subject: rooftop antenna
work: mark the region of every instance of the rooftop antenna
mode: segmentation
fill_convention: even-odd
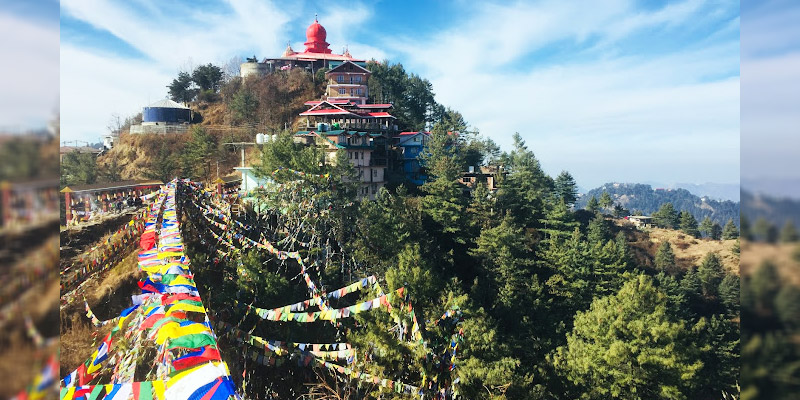
[[[315,22],[318,23],[318,16],[316,12],[315,15]]]

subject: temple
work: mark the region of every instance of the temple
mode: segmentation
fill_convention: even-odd
[[[350,55],[348,50],[344,50],[343,54],[336,54],[332,52],[327,41],[327,32],[315,16],[315,21],[306,29],[306,39],[304,52],[297,52],[288,44],[283,54],[276,58],[267,58],[259,62],[256,57],[250,58],[240,66],[240,74],[243,78],[252,75],[262,76],[276,70],[286,70],[297,67],[309,69],[312,73],[322,68],[335,69],[347,60],[362,67],[366,65],[365,60],[355,59]]]

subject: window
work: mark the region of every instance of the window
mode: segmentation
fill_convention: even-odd
[[[343,83],[344,81],[344,76],[342,75],[337,75],[336,80],[339,83]]]
[[[356,88],[358,89],[355,89],[357,95],[360,96],[362,95],[362,89],[360,88]]]
[[[339,89],[339,94],[341,95],[345,95],[346,93],[346,89],[342,88]]]
[[[373,169],[372,171],[372,175],[373,177],[377,177],[377,171],[378,173],[377,169]]]
[[[360,75],[356,75],[351,77],[351,83],[361,83],[362,81],[362,77]]]
[[[364,154],[365,153],[361,152],[361,157],[362,161],[364,158]]]

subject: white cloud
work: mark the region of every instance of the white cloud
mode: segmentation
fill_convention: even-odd
[[[22,19],[16,16],[0,13],[0,37],[4,38],[0,43],[0,51],[3,55],[3,61],[0,65],[0,87],[2,91],[0,103],[0,129],[25,130],[45,127],[47,120],[51,118],[58,107],[59,79],[58,71],[59,65],[58,51],[59,39],[59,31],[57,25],[52,27]]]
[[[165,85],[174,78],[171,70],[148,61],[140,61],[117,58],[97,54],[66,44],[61,47],[61,72],[62,76],[61,95],[61,135],[66,139],[77,139],[93,142],[99,141],[100,136],[107,133],[107,126],[112,115],[116,114],[124,118],[141,111],[141,107],[163,98],[166,93]]]
[[[136,114],[149,100],[153,101],[167,95],[166,87],[180,70],[188,70],[197,65],[211,62],[223,65],[234,57],[255,54],[259,57],[279,55],[283,50],[288,36],[287,24],[307,24],[300,4],[277,4],[270,1],[248,0],[228,0],[217,8],[225,8],[225,12],[188,6],[184,7],[179,15],[162,10],[163,3],[150,0],[140,0],[135,3],[115,2],[100,0],[63,0],[62,6],[63,13],[115,36],[143,54],[146,60],[130,59],[114,54],[106,54],[78,42],[65,42],[61,52],[63,87],[62,133],[66,137],[94,141],[103,133],[112,114],[126,116]],[[331,47],[337,52],[347,44],[351,53],[360,57],[382,59],[386,54],[379,49],[353,40],[354,27],[370,18],[371,12],[367,7],[360,6],[353,8],[328,7],[323,15],[330,38],[336,38]],[[302,42],[294,49],[302,51]]]
[[[568,168],[582,185],[591,186],[611,180],[650,180],[700,182],[710,181],[733,182],[738,181],[739,80],[736,74],[739,60],[738,43],[734,40],[711,42],[678,51],[652,55],[625,54],[618,42],[645,31],[661,29],[687,29],[681,24],[697,24],[701,10],[707,11],[708,5],[695,1],[674,4],[652,12],[637,11],[626,1],[611,1],[591,7],[582,7],[572,2],[547,2],[534,5],[491,6],[477,7],[474,15],[423,39],[404,39],[394,48],[408,59],[406,66],[431,80],[439,102],[460,111],[470,123],[508,150],[513,132],[519,132],[551,174]],[[539,50],[565,42],[587,44],[583,52],[592,54],[559,63],[525,65],[524,60]],[[587,38],[594,38],[596,44],[589,46]]]

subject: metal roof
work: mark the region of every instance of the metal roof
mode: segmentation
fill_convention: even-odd
[[[165,99],[151,104],[146,107],[157,108],[172,108],[185,109],[189,109],[189,107],[187,107],[170,99]]]

